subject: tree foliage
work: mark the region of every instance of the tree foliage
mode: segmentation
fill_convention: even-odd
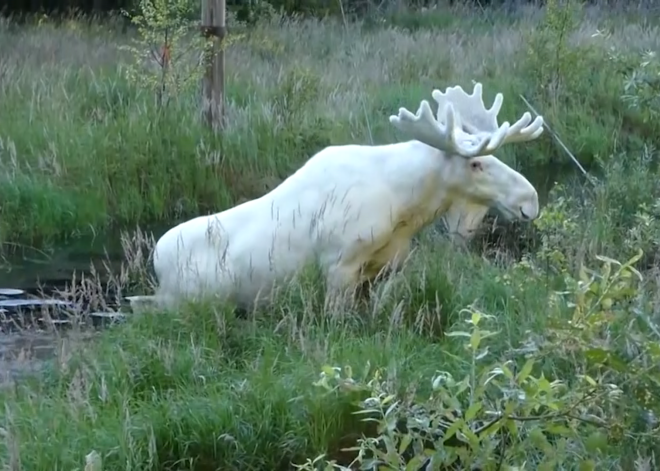
[[[149,89],[155,93],[156,104],[159,108],[169,103],[172,98],[176,98],[180,93],[192,87],[197,87],[202,77],[204,60],[209,45],[196,31],[196,22],[189,19],[190,13],[194,11],[196,2],[189,0],[139,0],[137,14],[125,13],[137,27],[138,37],[129,45],[120,46],[133,55],[135,62],[127,67],[125,71],[128,79],[133,83]]]

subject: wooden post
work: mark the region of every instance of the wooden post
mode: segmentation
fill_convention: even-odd
[[[205,75],[203,81],[203,113],[205,122],[213,130],[224,128],[224,90],[225,56],[223,44],[223,40],[226,34],[226,0],[202,0],[201,22],[202,34],[213,41],[211,52],[207,62]]]

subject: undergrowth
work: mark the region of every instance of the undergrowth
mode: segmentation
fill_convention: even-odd
[[[168,88],[168,101],[159,100],[154,79],[141,86],[123,74],[128,63],[133,74],[142,64],[116,47],[129,41],[78,22],[56,28],[48,24],[0,29],[1,73],[12,79],[0,81],[0,155],[4,167],[1,222],[4,241],[30,241],[123,224],[184,217],[226,207],[269,190],[314,152],[331,143],[394,141],[395,137],[385,118],[400,106],[414,107],[434,88],[482,80],[486,94],[505,93],[503,113],[510,120],[528,109],[519,94],[544,116],[551,129],[535,144],[504,150],[501,156],[545,190],[542,214],[532,225],[509,228],[497,245],[486,243],[492,234],[481,235],[468,250],[451,244],[432,230],[422,233],[406,270],[378,285],[368,306],[340,311],[324,306],[321,286],[313,278],[287,288],[269,307],[240,318],[229,306],[191,305],[176,313],[137,313],[88,340],[58,333],[57,357],[39,375],[19,378],[0,392],[0,464],[9,469],[164,470],[423,469],[520,470],[524,469],[657,470],[660,370],[660,276],[655,255],[660,234],[660,192],[656,148],[658,101],[657,29],[649,24],[618,21],[599,11],[555,1],[542,10],[511,12],[505,29],[491,19],[456,15],[440,24],[404,28],[390,19],[377,25],[273,18],[236,34],[228,47],[228,127],[220,136],[205,132],[200,123],[196,92],[189,86]],[[110,278],[114,297],[151,289],[147,255],[154,239],[140,232],[124,238],[125,266]],[[70,286],[69,299],[97,299],[94,309],[108,309],[106,289],[93,275]],[[568,153],[586,168],[587,176],[577,170]]]
[[[652,116],[654,55],[640,56],[657,48],[657,26],[639,21],[615,21],[605,10],[574,8],[567,14],[561,0],[542,10],[527,8],[509,11],[430,9],[416,15],[430,24],[417,28],[393,17],[375,26],[366,23],[278,17],[274,13],[251,27],[229,16],[230,33],[225,43],[227,70],[227,129],[220,135],[206,131],[200,118],[199,79],[203,48],[189,22],[169,13],[158,14],[149,9],[125,32],[109,18],[99,22],[77,18],[55,22],[43,17],[17,25],[6,19],[0,21],[0,161],[4,169],[1,186],[0,237],[4,242],[45,245],[73,236],[160,222],[171,222],[199,214],[218,211],[268,191],[317,151],[330,144],[393,142],[398,138],[386,118],[401,106],[414,107],[435,88],[481,81],[488,99],[498,92],[505,94],[502,116],[510,120],[528,110],[519,95],[524,95],[586,168],[599,172],[598,158],[609,162],[611,154],[637,152],[658,136],[657,121]],[[576,171],[562,150],[547,133],[534,147],[513,146],[499,155],[529,176],[544,197],[550,184]],[[172,4],[185,13],[187,0]],[[168,4],[144,0],[145,5]]]

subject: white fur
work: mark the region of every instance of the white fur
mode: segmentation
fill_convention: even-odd
[[[429,123],[415,124],[414,120],[429,119],[423,103],[416,115],[406,116],[403,111],[389,120],[398,128],[411,133],[418,140],[378,146],[356,145],[330,146],[311,157],[301,168],[268,194],[216,214],[194,218],[171,229],[159,239],[154,252],[154,267],[158,282],[156,300],[170,306],[182,300],[214,295],[249,307],[258,295],[266,297],[278,282],[283,282],[314,261],[324,274],[330,290],[341,290],[372,279],[389,263],[396,270],[409,253],[412,236],[440,216],[446,215],[450,228],[468,237],[490,207],[495,206],[512,218],[535,219],[539,210],[536,190],[525,178],[492,155],[480,155],[506,141],[510,126],[505,122],[505,131],[491,132],[490,143],[474,145],[474,137],[453,126],[452,120],[460,122],[461,116],[448,106],[445,132],[457,136],[429,137],[428,128],[417,131]],[[447,152],[438,149],[449,142],[456,147]],[[463,115],[462,129],[470,126]],[[460,113],[461,102],[452,103]],[[472,157],[464,156],[482,146]]]

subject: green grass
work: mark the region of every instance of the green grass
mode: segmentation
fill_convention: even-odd
[[[355,457],[340,450],[354,445],[362,433],[374,437],[374,427],[360,421],[358,401],[376,393],[379,388],[404,396],[413,389],[417,403],[428,404],[433,376],[447,370],[457,381],[467,375],[474,387],[480,384],[479,376],[504,363],[517,372],[529,355],[537,361],[532,377],[566,382],[569,390],[548,401],[561,413],[569,413],[575,400],[585,405],[575,410],[603,423],[603,428],[576,420],[566,422],[572,433],[563,449],[557,444],[548,455],[559,457],[560,469],[571,469],[586,458],[593,459],[597,469],[633,469],[633,460],[649,458],[657,451],[657,432],[647,429],[643,419],[648,410],[657,411],[658,338],[643,320],[646,315],[654,319],[657,279],[650,270],[644,283],[624,283],[634,295],[614,287],[608,291],[615,302],[606,330],[596,323],[602,311],[594,308],[593,319],[567,325],[574,312],[571,302],[588,309],[598,305],[592,301],[579,302],[568,272],[543,271],[543,249],[524,263],[497,264],[429,236],[421,240],[420,251],[403,275],[382,286],[369,309],[345,312],[323,307],[320,287],[314,281],[293,286],[270,307],[243,319],[236,319],[229,308],[196,305],[175,314],[144,313],[83,343],[70,336],[59,341],[58,358],[38,376],[22,379],[0,393],[5,407],[0,414],[4,439],[0,444],[0,461],[24,470],[77,469],[91,450],[101,453],[105,470],[293,469],[291,464],[323,454],[346,465]],[[507,461],[511,465],[542,462],[543,455],[529,439],[530,429],[564,423],[564,417],[532,419],[549,414],[547,409],[529,410],[538,399],[529,383],[525,386],[529,399],[516,404],[514,415],[530,417],[519,424],[521,435],[512,441]],[[463,337],[442,337],[440,329],[463,330],[464,306],[495,316],[480,325],[498,334],[481,342],[488,345],[488,355],[474,363]],[[386,383],[369,385],[363,392],[326,392],[313,384],[325,366],[351,366],[358,385],[365,386],[378,367]],[[465,408],[476,402],[502,410],[514,383],[495,380],[489,385],[489,398],[471,399],[465,394],[451,394]],[[603,430],[607,437],[602,454],[588,447],[595,430]],[[578,397],[588,392],[582,374],[589,374],[600,384],[585,400]],[[625,396],[609,398],[610,384],[619,385]],[[474,454],[493,458],[486,444]],[[564,301],[553,290],[562,288],[570,293]],[[633,348],[642,353],[627,354],[625,348]]]
[[[480,285],[470,286],[475,280],[456,273],[445,276],[459,262],[465,270],[480,263],[475,257],[452,256],[452,248],[443,246],[434,250],[440,260],[422,282],[421,273],[397,288],[406,300],[400,307],[398,296],[380,298],[385,305],[373,312],[341,315],[321,309],[314,285],[283,294],[277,308],[245,320],[208,306],[197,306],[177,315],[138,316],[125,326],[116,327],[85,344],[74,344],[44,376],[21,382],[11,391],[5,392],[7,445],[17,442],[17,450],[5,449],[4,459],[16,452],[24,470],[57,464],[56,469],[74,469],[89,451],[97,450],[105,455],[105,469],[291,469],[290,464],[328,451],[337,454],[337,441],[364,428],[352,413],[355,409],[347,397],[323,395],[312,386],[324,364],[352,365],[358,373],[369,363],[384,368],[399,388],[419,382],[422,390],[429,390],[431,375],[440,368],[466,372],[470,360],[463,357],[461,342],[442,341],[433,327],[434,315],[456,315],[459,306],[478,295],[493,310],[514,314],[507,322],[508,329],[543,329],[538,320],[515,314],[507,305],[511,290],[494,279],[495,270],[482,269]],[[41,444],[38,454],[29,452],[36,442]]]
[[[533,46],[528,37],[543,16],[537,11],[523,11],[505,17],[484,13],[424,14],[425,27],[408,25],[410,14],[388,20],[395,25],[374,27],[328,20],[284,21],[264,24],[248,34],[234,33],[227,51],[227,130],[222,137],[209,135],[200,123],[198,90],[182,92],[165,115],[154,107],[154,94],[129,82],[124,73],[133,56],[119,47],[131,41],[120,29],[73,21],[56,26],[46,22],[15,27],[5,20],[0,26],[2,65],[0,132],[0,158],[6,170],[1,190],[0,238],[9,242],[44,243],[85,232],[177,219],[229,207],[239,199],[254,197],[284,178],[310,156],[327,145],[354,142],[391,142],[398,139],[386,118],[401,106],[414,107],[435,88],[481,80],[490,99],[500,90],[506,97],[502,113],[509,120],[527,110],[518,95],[526,95],[585,165],[619,150],[635,150],[658,133],[656,122],[645,122],[622,102],[624,76],[618,72],[626,67],[607,59],[611,47],[628,56],[656,46],[657,28],[639,23],[615,23],[604,14],[586,16],[568,38],[578,56],[557,62],[552,47]],[[574,169],[548,135],[535,145],[503,150],[501,157],[527,172],[535,183],[542,183],[550,168]],[[598,27],[612,32],[611,38],[591,38]],[[438,21],[434,30],[428,22],[435,17],[454,18],[451,22]]]
[[[656,163],[658,91],[651,77],[660,69],[656,60],[642,67],[642,51],[658,48],[658,29],[640,20],[616,18],[596,9],[575,17],[574,27],[531,8],[503,18],[487,13],[398,14],[380,23],[346,25],[329,20],[273,20],[233,40],[228,50],[228,127],[222,136],[212,136],[199,124],[197,94],[183,93],[166,113],[157,113],[152,95],[120,74],[131,57],[116,47],[129,41],[116,30],[83,23],[16,27],[0,22],[0,162],[2,166],[0,225],[4,242],[36,244],[84,232],[173,220],[232,206],[237,200],[261,195],[326,144],[392,142],[397,138],[386,118],[402,105],[414,109],[433,89],[480,80],[488,97],[504,92],[503,114],[510,122],[527,109],[517,95],[524,94],[595,178],[587,182],[548,132],[535,143],[503,150],[500,157],[530,177],[540,188],[555,181],[540,218],[493,245],[490,233],[479,236],[469,251],[452,245],[430,230],[421,235],[415,255],[404,273],[381,285],[368,306],[341,310],[323,305],[323,287],[312,278],[294,286],[267,309],[237,320],[228,307],[192,305],[178,313],[144,313],[89,340],[61,339],[58,357],[40,376],[21,379],[0,392],[0,464],[11,470],[80,470],[92,449],[103,457],[103,470],[286,470],[324,453],[346,465],[354,458],[340,448],[357,445],[361,434],[402,440],[404,431],[379,432],[357,414],[365,397],[394,394],[402,401],[393,411],[401,417],[413,415],[414,405],[469,410],[472,429],[492,420],[487,411],[507,411],[514,417],[500,420],[511,434],[505,452],[497,448],[500,435],[491,429],[461,459],[481,459],[482,469],[506,469],[497,463],[520,469],[656,469],[660,434],[652,417],[660,415],[660,280],[656,257],[660,235],[660,182]],[[314,386],[325,366],[349,366],[353,369],[353,391]],[[128,272],[117,278],[135,283],[140,251],[127,245]],[[600,254],[625,263],[641,249],[643,255],[633,264],[642,276],[597,258]],[[439,370],[449,372],[460,386],[447,381],[435,392],[431,385]],[[625,91],[627,71],[651,76]],[[530,358],[535,362],[528,375],[506,378],[507,368],[518,376]],[[486,314],[476,328],[463,321]],[[593,36],[598,28],[609,36]]]

